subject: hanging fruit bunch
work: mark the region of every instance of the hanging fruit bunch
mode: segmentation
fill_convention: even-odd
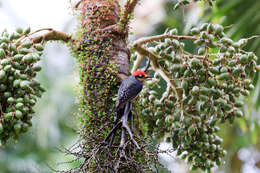
[[[11,138],[17,140],[20,135],[28,130],[28,128],[32,125],[31,120],[34,113],[33,106],[37,103],[37,98],[41,97],[42,93],[44,92],[44,88],[43,88],[36,78],[37,73],[42,69],[37,63],[40,59],[43,49],[43,45],[39,43],[33,43],[33,41],[29,39],[28,35],[30,34],[30,28],[24,29],[19,28],[13,33],[10,34],[6,31],[2,31],[0,39],[0,108],[0,139],[2,146]]]
[[[199,28],[192,28],[190,36],[178,36],[176,28],[163,35],[147,39],[147,43],[153,40],[153,44],[147,45],[147,49],[155,71],[155,81],[150,81],[143,90],[142,95],[141,103],[144,108],[142,112],[144,119],[153,131],[162,136],[166,134],[170,134],[168,140],[181,158],[186,160],[193,165],[192,169],[200,168],[203,170],[209,170],[216,165],[220,165],[221,159],[226,153],[221,146],[222,140],[217,134],[219,128],[216,124],[227,122],[233,123],[235,118],[244,116],[241,108],[243,104],[243,96],[248,96],[254,88],[252,81],[254,76],[259,68],[257,65],[257,57],[254,53],[244,51],[243,48],[251,38],[234,41],[225,35],[223,26],[205,23]],[[191,40],[197,48],[195,52],[187,52],[183,40]],[[157,92],[165,88],[165,92],[161,93]],[[163,87],[166,81],[167,87]]]

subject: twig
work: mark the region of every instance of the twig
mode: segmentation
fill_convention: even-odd
[[[133,69],[132,67],[131,73],[135,72],[138,68],[140,64],[141,64],[144,59],[144,56],[140,54],[137,54],[137,57],[135,61],[134,62]]]
[[[16,46],[18,46],[19,47],[22,43],[23,40],[27,38],[32,40],[33,43],[39,43],[43,41],[50,41],[54,40],[56,41],[60,40],[66,42],[70,41],[72,38],[72,36],[71,35],[64,32],[54,30],[51,28],[43,28],[38,30],[37,30],[28,34],[24,35],[15,42]],[[50,31],[42,35],[30,38],[30,36],[31,36],[35,34],[40,32],[43,31]]]
[[[146,64],[146,66],[145,66],[143,71],[146,72],[147,72],[148,68],[149,70],[150,64],[150,60],[149,58]]]
[[[149,37],[145,37],[137,40],[134,42],[133,47],[134,47],[138,44],[139,46],[144,44],[150,42],[158,40],[166,39],[167,38],[179,40],[197,40],[197,38],[193,36],[184,36],[172,35],[164,34],[162,35],[158,35]]]
[[[164,92],[160,100],[161,104],[164,100],[165,99],[169,96],[169,94],[171,89],[170,85],[167,85],[166,91]]]
[[[248,38],[246,39],[248,40],[252,40],[250,39],[258,38],[260,36],[258,35],[254,35],[256,36],[252,36]]]
[[[76,10],[78,8],[81,2],[81,0],[77,2],[74,7]]]
[[[136,49],[136,51],[142,55],[146,56],[150,59],[153,70],[159,74],[160,74],[163,79],[171,86],[176,94],[177,97],[180,102],[181,98],[181,95],[178,93],[176,87],[177,89],[177,83],[176,85],[175,81],[171,80],[169,75],[162,69],[160,67],[157,61],[157,59],[160,59],[160,57],[157,57],[159,56],[151,52],[139,45],[139,41],[138,44],[134,44],[134,49]]]
[[[40,32],[44,30],[49,30],[50,31],[53,29],[51,28],[43,28],[38,30],[37,30],[28,34],[24,35],[21,37],[16,41],[16,45],[19,46],[20,45],[22,40],[29,37],[30,36],[36,33]]]
[[[27,37],[39,32],[47,30],[48,31],[52,31],[54,29],[50,28],[43,28],[39,29],[26,35]]]
[[[233,24],[227,26],[225,26],[224,29],[228,29],[233,27]]]
[[[165,80],[168,85],[170,85],[176,95],[177,99],[181,106],[181,114],[183,117],[184,113],[184,107],[182,99],[182,95],[181,94],[178,90],[177,87],[178,89],[177,82],[176,84],[175,80],[172,80],[165,70],[159,66],[158,62],[157,61],[158,59],[162,59],[159,56],[141,46],[144,42],[139,42],[137,41],[134,45],[134,49],[139,53],[144,56],[146,56],[150,59],[153,70],[159,74]]]
[[[39,43],[43,41],[60,41],[69,42],[72,38],[73,37],[69,34],[59,31],[55,30],[52,30],[42,35],[35,37],[32,39],[33,43]]]
[[[104,142],[108,142],[107,141],[111,136],[111,135],[115,133],[122,123],[122,121],[119,121],[113,128],[109,133],[105,139],[104,138]]]

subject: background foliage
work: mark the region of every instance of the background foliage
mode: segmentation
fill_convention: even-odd
[[[36,108],[36,113],[33,119],[33,126],[27,134],[23,135],[19,141],[14,145],[0,150],[0,173],[41,172],[51,172],[47,165],[61,168],[66,165],[57,165],[57,163],[68,160],[58,149],[64,146],[69,147],[75,142],[77,135],[75,132],[76,122],[73,113],[76,109],[74,103],[75,89],[77,77],[73,73],[73,59],[71,58],[68,65],[64,69],[56,70],[46,59],[52,53],[59,55],[64,52],[64,46],[49,43],[42,62],[43,69],[39,75],[39,79],[47,91],[39,101]],[[164,16],[157,26],[147,24],[145,27],[152,27],[153,29],[144,30],[145,34],[154,35],[163,33],[166,28],[171,28],[175,27],[184,33],[190,28],[201,23],[210,21],[214,23],[220,23],[226,26],[232,26],[227,29],[227,33],[235,40],[244,37],[249,37],[253,35],[260,35],[260,1],[250,0],[218,0],[212,9],[208,8],[206,4],[200,3],[196,5],[191,5],[186,8],[175,11],[173,9],[175,2],[171,1],[160,1],[160,6],[155,7],[153,10],[163,10]],[[257,87],[246,100],[246,104],[244,105],[245,117],[237,120],[233,126],[222,126],[220,132],[220,136],[224,138],[224,148],[229,152],[225,159],[226,164],[215,172],[260,172],[260,160],[259,125],[260,87],[259,75],[257,75],[254,82]],[[161,156],[162,160],[170,169],[173,168],[175,173],[187,172],[187,166],[179,160]],[[254,51],[259,58],[260,56],[260,39],[251,40],[246,49],[250,51]],[[140,9],[144,11],[146,7],[142,6],[138,8]],[[51,47],[55,47],[56,52],[50,49]],[[168,146],[165,142],[162,146]],[[71,83],[72,79],[75,83]],[[191,51],[194,48],[190,47]],[[140,34],[137,36],[144,36]]]

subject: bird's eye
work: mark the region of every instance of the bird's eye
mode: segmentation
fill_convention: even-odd
[[[143,75],[138,75],[138,78],[143,78],[145,76]]]

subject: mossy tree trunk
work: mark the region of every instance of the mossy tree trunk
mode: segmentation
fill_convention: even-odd
[[[81,151],[73,154],[80,158],[86,158],[80,167],[76,169],[76,172],[96,172],[97,170],[100,172],[141,172],[150,170],[148,152],[144,149],[139,152],[129,140],[124,146],[120,146],[121,135],[118,133],[115,138],[115,142],[110,149],[104,141],[106,136],[112,128],[114,118],[116,117],[114,109],[116,94],[121,81],[129,75],[130,50],[127,48],[128,22],[120,19],[121,8],[116,0],[85,0],[78,4],[75,10],[79,13],[79,17],[81,24],[79,30],[79,36],[72,45],[75,56],[79,62],[80,70],[80,84],[82,91],[80,95],[80,106],[81,110],[79,113],[81,124],[81,131],[82,141],[80,144]],[[141,146],[146,143],[145,140],[139,139]],[[132,8],[131,3],[126,3]],[[154,158],[158,158],[155,154]],[[131,10],[126,12],[128,14]]]

